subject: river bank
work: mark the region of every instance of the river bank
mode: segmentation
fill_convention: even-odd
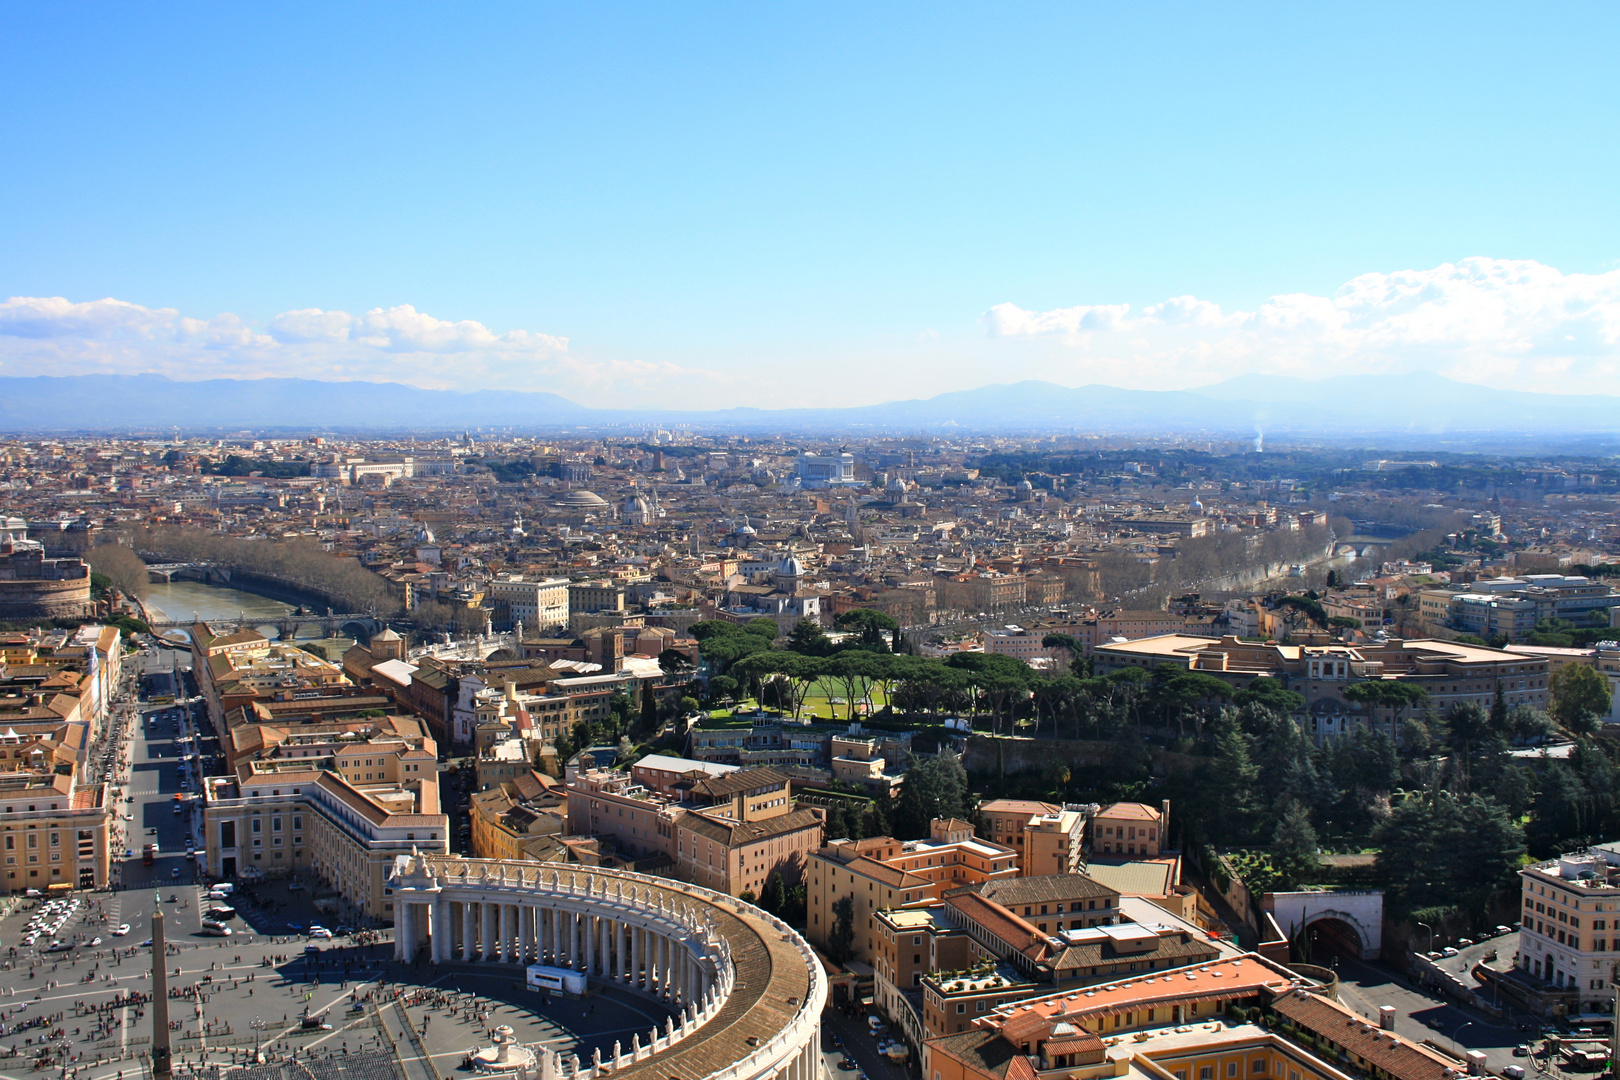
[[[295,605],[257,593],[231,587],[184,580],[176,580],[168,583],[154,582],[142,602],[149,618],[189,622],[193,620],[233,625],[241,622],[274,639],[279,637],[277,623],[296,609]],[[320,638],[320,627],[302,627],[301,645],[318,641],[329,645],[341,640]],[[344,638],[340,641],[352,644],[352,640]]]

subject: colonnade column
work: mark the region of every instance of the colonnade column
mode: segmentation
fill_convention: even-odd
[[[469,901],[463,900],[461,904],[462,937],[461,942],[461,958],[463,962],[470,962],[473,958],[473,953],[475,941],[475,931],[474,922],[475,918],[474,905]]]
[[[496,954],[497,961],[510,962],[515,958],[514,938],[515,934],[515,905],[502,902],[499,906],[500,915],[499,919],[500,937]]]
[[[578,970],[584,970],[581,966],[581,939],[582,933],[581,924],[582,918],[577,913],[568,912],[568,923],[571,935],[571,943],[569,947],[569,967]]]
[[[432,959],[436,964],[448,959],[446,944],[449,935],[449,903],[441,892],[433,902],[430,936],[432,948]]]

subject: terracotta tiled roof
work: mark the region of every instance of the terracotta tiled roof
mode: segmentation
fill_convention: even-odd
[[[1080,899],[1106,899],[1117,900],[1119,893],[1081,874],[1056,874],[1027,877],[990,880],[973,887],[980,895],[1008,907],[1040,903],[1065,902]]]
[[[1096,817],[1118,818],[1147,821],[1157,821],[1161,815],[1161,810],[1144,804],[1132,802],[1121,802],[1110,805],[1099,812]]]
[[[1276,998],[1271,1007],[1278,1015],[1365,1060],[1399,1080],[1444,1080],[1448,1070],[1457,1067],[1455,1063],[1428,1048],[1380,1028],[1335,1002],[1316,994],[1296,992]]]
[[[766,840],[803,829],[820,826],[820,818],[812,810],[803,809],[753,822],[737,822],[693,812],[684,812],[676,817],[677,827],[684,828],[730,848]]]
[[[1018,1080],[1018,1077],[1009,1077],[1008,1069],[1012,1062],[1022,1057],[1009,1042],[995,1032],[976,1028],[960,1033],[938,1037],[928,1041],[929,1050],[966,1064],[968,1074],[989,1077],[993,1080]]]

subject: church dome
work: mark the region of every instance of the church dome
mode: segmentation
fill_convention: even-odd
[[[647,500],[638,494],[629,496],[625,501],[624,508],[625,513],[640,513],[644,514],[650,512],[650,506]]]
[[[415,543],[423,545],[429,545],[436,544],[436,539],[433,533],[425,525],[417,531],[415,538]]]
[[[787,577],[803,577],[806,573],[804,567],[796,557],[789,555],[782,559],[777,568],[776,572],[778,576]]]
[[[593,492],[582,489],[576,489],[565,493],[556,500],[556,505],[563,509],[596,510],[606,508],[610,504]]]

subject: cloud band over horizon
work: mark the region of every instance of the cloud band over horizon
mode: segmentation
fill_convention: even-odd
[[[1140,385],[1163,385],[1165,378],[1180,377],[1182,386],[1248,373],[1317,377],[1426,371],[1468,382],[1527,389],[1620,392],[1620,270],[1595,275],[1567,274],[1535,261],[1469,258],[1428,270],[1361,274],[1331,295],[1277,294],[1252,311],[1224,311],[1219,305],[1191,296],[1176,297],[1134,312],[1129,304],[1085,305],[1036,312],[1002,302],[982,316],[990,337],[1001,341],[1046,341],[1080,359],[1130,358]]]
[[[1433,269],[1360,274],[1328,296],[1299,293],[1274,295],[1251,311],[1231,310],[1191,295],[1137,308],[1121,302],[1029,311],[1013,303],[998,303],[979,317],[980,331],[966,317],[940,335],[928,330],[900,350],[857,339],[812,356],[824,378],[795,384],[802,405],[858,405],[1030,378],[1075,385],[1097,382],[1129,388],[1189,389],[1243,374],[1304,376],[1432,372],[1470,383],[1554,392],[1620,394],[1620,271],[1570,275],[1536,261],[1468,258]],[[811,350],[800,342],[779,341],[694,365],[579,354],[567,336],[521,329],[498,332],[475,320],[443,320],[405,304],[353,313],[315,308],[285,311],[256,326],[230,312],[202,319],[112,298],[78,302],[59,297],[15,297],[0,303],[0,375],[156,374],[178,379],[290,377],[404,383],[430,389],[547,390],[594,405],[746,406],[774,397]],[[671,342],[671,353],[690,351],[693,342]]]
[[[430,389],[496,389],[588,392],[610,383],[619,388],[642,388],[686,377],[703,378],[707,373],[662,362],[585,359],[571,354],[567,337],[521,330],[497,333],[475,320],[442,321],[409,305],[372,309],[360,315],[310,308],[279,313],[261,330],[228,312],[208,319],[190,318],[171,308],[152,308],[111,298],[78,303],[59,297],[14,297],[0,303],[0,375],[157,374],[181,380],[283,376],[341,381],[399,382]]]

